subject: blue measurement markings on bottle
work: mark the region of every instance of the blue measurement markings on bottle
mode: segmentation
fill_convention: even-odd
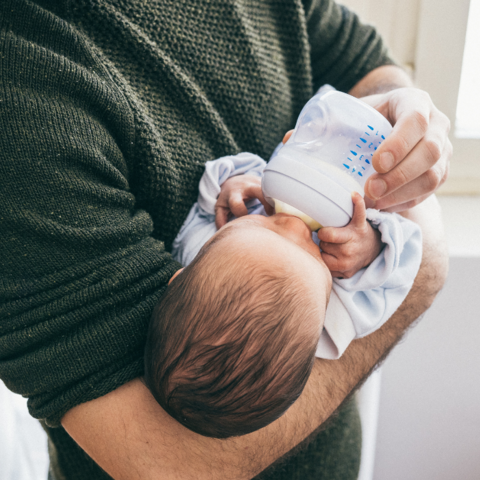
[[[344,163],[343,166],[347,169],[349,174],[356,174],[362,177],[363,173],[359,170],[367,171],[363,163],[364,162],[369,165],[371,165],[371,159],[374,153],[385,138],[384,135],[379,135],[379,131],[374,128],[373,126],[367,125],[367,130],[370,130],[370,134],[368,131],[364,131],[366,137],[376,137],[380,136],[382,140],[376,140],[373,138],[369,139],[361,137],[359,138],[360,142],[355,144],[355,147],[360,151],[350,150],[351,156],[346,157],[350,163]],[[369,153],[365,152],[363,155],[361,152],[362,146],[371,152]]]

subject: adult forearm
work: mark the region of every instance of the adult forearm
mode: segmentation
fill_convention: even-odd
[[[443,286],[448,272],[448,254],[445,239],[440,207],[435,196],[431,196],[421,204],[410,210],[401,214],[421,225],[423,236],[423,253],[421,266],[414,283],[406,299],[388,322],[381,328],[370,335],[359,340],[353,341],[341,359],[329,365],[329,369],[336,368],[340,370],[338,374],[350,380],[349,392],[365,379],[370,371],[380,364],[413,323],[430,307],[436,296]],[[335,384],[335,379],[333,379],[332,389]],[[318,359],[317,366],[322,362]]]
[[[354,86],[348,93],[353,96],[359,98],[377,94],[385,93],[394,89],[414,86],[408,74],[400,67],[392,65],[387,65],[376,68],[369,73],[358,82]]]
[[[66,414],[62,422],[67,430],[89,455],[116,479],[206,479],[249,479],[289,451],[325,422],[344,400],[390,350],[413,322],[427,309],[442,286],[446,276],[447,264],[440,213],[436,198],[432,198],[405,215],[421,224],[424,235],[424,254],[422,264],[410,294],[394,316],[377,332],[353,343],[339,361],[317,360],[310,378],[301,397],[284,416],[264,429],[246,436],[225,440],[205,438],[189,431],[166,414],[156,402],[140,380],[133,381],[103,397],[76,407]]]

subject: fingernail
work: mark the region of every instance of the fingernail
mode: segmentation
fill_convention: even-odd
[[[369,187],[369,192],[374,199],[378,199],[384,195],[387,189],[387,185],[385,181],[381,179],[375,179],[370,182]]]
[[[394,159],[393,155],[389,152],[385,152],[380,155],[380,157],[379,162],[380,166],[384,172],[390,171],[394,164]]]

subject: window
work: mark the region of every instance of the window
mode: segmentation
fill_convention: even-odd
[[[474,20],[475,18],[477,23],[480,18],[480,0],[471,0],[469,12],[465,45],[456,114],[455,131],[456,138],[480,138],[480,30]]]
[[[417,85],[429,92],[436,106],[450,118],[452,129],[450,136],[454,150],[449,179],[442,188],[442,193],[455,194],[480,194],[480,29],[478,25],[480,18],[480,0],[338,0],[359,13],[360,17],[366,22],[374,24],[386,40],[392,51],[395,58],[411,72]]]

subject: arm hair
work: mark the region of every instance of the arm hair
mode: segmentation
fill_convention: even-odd
[[[311,375],[299,400],[278,420],[261,430],[245,436],[224,440],[203,437],[188,430],[163,411],[139,378],[104,396],[75,407],[64,416],[62,424],[79,445],[105,470],[116,479],[134,480],[163,479],[202,480],[250,479],[302,442],[320,427],[379,364],[412,324],[427,310],[442,287],[447,273],[448,263],[439,206],[435,198],[431,197],[404,215],[420,224],[423,230],[424,246],[423,261],[411,291],[402,305],[387,323],[375,333],[353,342],[339,361],[330,361],[317,359]]]

